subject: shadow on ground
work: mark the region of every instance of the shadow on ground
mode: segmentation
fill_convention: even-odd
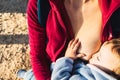
[[[26,13],[27,4],[28,0],[0,0],[0,13],[12,13],[10,14],[15,13],[24,13],[22,14]],[[25,34],[21,34],[17,35],[19,34],[11,35],[4,35],[0,34],[0,44],[25,44],[23,43],[28,44],[28,35],[27,34],[23,35]],[[0,27],[3,27],[1,26],[2,22],[0,22]]]
[[[28,0],[0,0],[0,13],[25,13],[26,12],[26,8]],[[18,7],[18,5],[19,5],[19,6]]]
[[[0,44],[28,44],[28,35],[26,34],[17,34],[13,35],[0,35]]]

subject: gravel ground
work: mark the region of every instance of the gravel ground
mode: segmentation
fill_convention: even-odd
[[[26,19],[26,14],[27,0],[0,0],[0,80],[21,80],[16,77],[16,73],[18,70],[19,69],[30,69],[31,67],[29,57],[29,52],[28,35]]]

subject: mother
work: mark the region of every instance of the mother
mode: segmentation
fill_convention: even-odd
[[[50,70],[50,66],[51,62],[55,62],[58,58],[64,55],[64,52],[69,41],[74,38],[78,38],[78,36],[81,43],[81,49],[78,51],[81,53],[86,53],[87,56],[84,58],[87,60],[91,57],[92,53],[93,53],[98,50],[100,45],[105,41],[111,38],[115,38],[120,37],[120,0],[49,0],[51,6],[47,19],[46,25],[44,27],[42,23],[38,21],[40,16],[38,12],[37,1],[39,0],[29,0],[27,14],[28,22],[29,34],[30,48],[30,52],[31,62],[34,74],[35,74],[36,80],[50,80],[51,73]],[[44,0],[44,1],[48,1],[48,0]]]

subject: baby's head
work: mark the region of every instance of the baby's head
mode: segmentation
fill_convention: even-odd
[[[120,75],[120,38],[118,39],[114,39],[107,41],[103,44],[98,52],[92,56],[93,57],[89,60],[90,64],[92,64],[96,65],[101,66],[108,69],[112,71],[118,75]]]

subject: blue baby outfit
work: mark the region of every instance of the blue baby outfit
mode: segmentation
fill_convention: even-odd
[[[75,63],[72,59],[64,57],[63,57],[59,59],[58,59],[55,64],[53,69],[52,74],[51,80],[117,80],[117,79],[111,76],[98,68],[96,66],[89,64],[86,65],[82,60],[80,60],[76,62]]]

